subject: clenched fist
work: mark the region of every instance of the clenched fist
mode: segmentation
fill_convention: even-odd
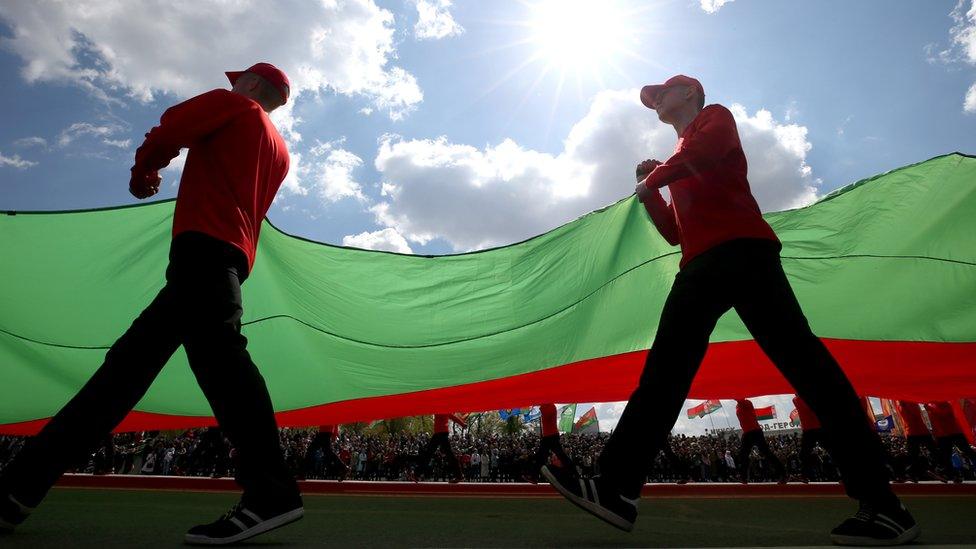
[[[157,171],[153,171],[144,173],[133,169],[129,185],[129,189],[131,194],[138,199],[143,199],[151,197],[157,193],[162,180]]]
[[[662,164],[659,160],[648,159],[641,162],[637,165],[636,172],[636,177],[638,181],[645,179],[656,167]]]

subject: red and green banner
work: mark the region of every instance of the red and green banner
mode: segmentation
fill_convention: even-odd
[[[687,409],[687,417],[690,419],[696,417],[701,418],[716,411],[722,407],[720,400],[712,399],[701,403],[691,408]]]
[[[573,429],[573,433],[591,434],[595,433],[599,433],[599,424],[595,407],[591,407],[588,411],[583,414],[576,422]]]
[[[526,241],[497,249],[439,257],[412,256],[331,246],[284,233],[266,221],[254,270],[243,288],[245,314],[241,325],[252,355],[268,385],[280,426],[336,424],[424,414],[507,409],[545,402],[602,402],[626,400],[635,388],[681,255],[658,235],[641,204],[631,197]],[[976,395],[976,158],[951,154],[856,182],[808,207],[765,215],[783,243],[782,263],[812,328],[838,360],[860,394],[917,401],[956,399]],[[0,212],[0,433],[34,433],[83,385],[101,363],[107,350],[163,286],[174,202],[164,201],[135,206],[70,212]],[[706,400],[795,392],[754,342],[738,317],[732,312],[719,320],[688,398]],[[212,413],[179,349],[118,430],[171,429],[214,424]]]
[[[756,408],[754,410],[757,420],[761,421],[775,419],[777,416],[776,412],[775,405],[772,405],[760,408]]]
[[[575,416],[577,407],[577,403],[567,405],[561,409],[559,415],[558,428],[560,432],[567,433],[572,433],[575,420]]]

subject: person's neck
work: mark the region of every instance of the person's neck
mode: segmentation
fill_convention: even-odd
[[[678,114],[675,121],[671,124],[674,128],[679,139],[686,129],[697,116],[700,111],[698,110],[687,110],[689,111],[684,111]]]

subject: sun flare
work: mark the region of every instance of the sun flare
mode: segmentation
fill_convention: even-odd
[[[615,64],[623,52],[630,48],[634,33],[626,13],[617,2],[606,0],[543,0],[531,6],[532,16],[530,21],[531,39],[537,46],[537,54],[549,64],[564,70],[575,70],[581,72],[599,72],[602,66]]]

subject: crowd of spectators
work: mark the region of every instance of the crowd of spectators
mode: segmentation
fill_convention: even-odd
[[[91,456],[76,465],[73,471],[97,474],[128,474],[192,476],[234,476],[235,451],[218,428],[206,428],[177,433],[167,432],[124,433],[107,438]],[[298,477],[314,479],[411,480],[418,453],[430,436],[426,434],[377,435],[343,432],[331,446],[345,467],[331,466],[322,448],[316,448],[310,456],[307,450],[316,433],[315,429],[281,429],[280,438],[287,464]],[[653,462],[648,477],[648,482],[734,482],[740,480],[741,464],[735,463],[739,449],[739,432],[718,432],[701,436],[676,435],[669,438],[669,445],[678,459],[670,459],[663,453],[646,457]],[[507,482],[533,480],[536,473],[529,465],[539,445],[539,435],[531,433],[474,435],[466,432],[451,436],[452,447],[461,464],[464,480],[474,482]],[[608,434],[562,434],[561,444],[573,460],[587,474],[599,473],[598,458]],[[800,480],[805,474],[799,459],[800,434],[795,432],[778,436],[766,435],[769,445],[785,466],[791,478]],[[904,438],[884,435],[883,439],[893,479],[904,479],[908,463]],[[835,481],[840,478],[828,452],[817,445],[811,467],[804,476],[813,481]],[[776,470],[755,452],[750,463],[749,479],[758,482],[777,480]],[[0,470],[23,445],[23,437],[0,437]],[[956,470],[942,474],[974,480],[974,466],[956,452],[951,461]],[[438,454],[430,470],[428,480],[446,480],[454,476]],[[923,454],[932,471],[936,470],[936,457]]]

